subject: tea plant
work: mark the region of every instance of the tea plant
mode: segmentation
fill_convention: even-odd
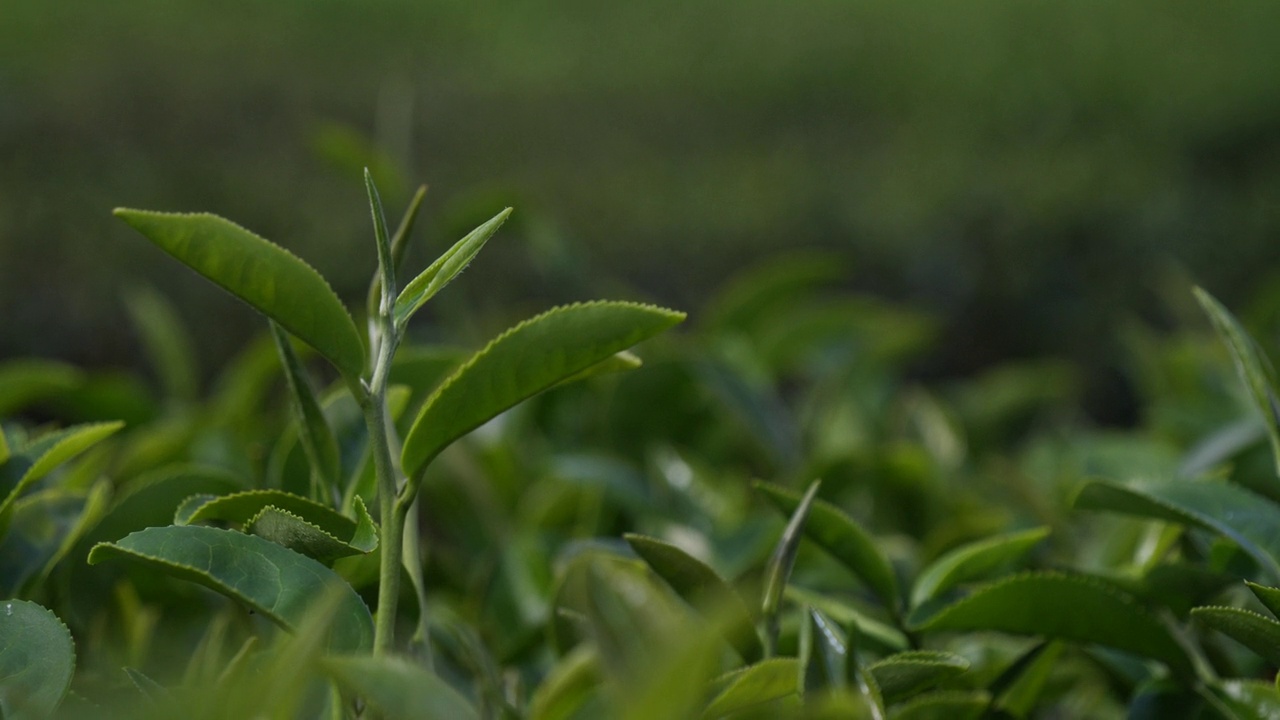
[[[126,302],[164,393],[158,404],[132,379],[37,360],[0,363],[0,503],[0,710],[4,717],[102,717],[675,718],[1273,717],[1280,703],[1273,676],[1280,650],[1280,426],[1270,363],[1235,318],[1203,290],[1195,295],[1230,354],[1247,394],[1230,393],[1222,364],[1198,335],[1171,339],[1134,332],[1133,343],[1150,388],[1145,429],[1090,431],[1072,409],[1072,370],[1053,363],[1019,364],[935,389],[912,383],[903,367],[934,343],[936,325],[928,316],[834,290],[840,269],[827,257],[797,257],[743,276],[720,294],[695,332],[647,346],[645,370],[627,349],[681,322],[683,315],[647,305],[604,301],[560,307],[516,325],[474,354],[410,341],[408,321],[467,266],[508,217],[506,210],[470,233],[402,288],[398,275],[423,195],[390,233],[373,182],[366,180],[379,265],[359,324],[316,271],[281,248],[219,217],[118,210],[115,214],[156,245],[268,317],[268,331],[216,377],[205,397],[179,313],[154,292],[133,292]],[[22,412],[34,404],[70,425],[57,430]],[[283,404],[271,401],[276,378],[283,378]]]

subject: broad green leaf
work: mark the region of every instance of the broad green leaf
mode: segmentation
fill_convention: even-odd
[[[377,275],[395,286],[395,264],[392,257],[391,240],[387,229],[385,215],[380,197],[371,173],[366,166],[363,174],[374,227],[379,270]],[[391,308],[384,310],[380,308],[378,314],[380,316]]]
[[[128,293],[124,299],[144,349],[161,382],[161,386],[167,398],[183,402],[193,402],[198,396],[198,368],[190,336],[186,331],[173,306],[169,301],[150,287],[143,287]]]
[[[245,531],[261,536],[324,562],[329,562],[339,557],[371,552],[378,546],[377,530],[361,499],[357,497],[354,501],[357,519],[353,520],[326,506],[296,495],[274,490],[253,490],[214,498],[192,507],[199,499],[184,503],[175,517],[175,523],[183,525],[209,521],[223,521],[240,525]]]
[[[1272,665],[1280,665],[1280,623],[1255,612],[1239,608],[1229,607],[1203,607],[1193,609],[1191,613],[1194,618],[1205,625],[1225,634],[1260,655]]]
[[[317,493],[313,499],[335,499],[340,497],[341,464],[338,446],[334,434],[325,417],[305,369],[293,348],[289,337],[279,325],[272,320],[269,325],[279,354],[289,390],[290,404],[294,420],[298,428],[298,440],[311,466],[314,477],[319,479],[317,490],[322,490],[323,494]]]
[[[1246,581],[1246,585],[1264,606],[1276,617],[1280,617],[1280,588],[1270,587]]]
[[[317,350],[348,377],[360,376],[365,366],[365,350],[353,319],[323,277],[311,267],[288,251],[229,221],[211,214],[164,213],[118,208],[114,213],[166,252],[247,303]]]
[[[1016,563],[1049,535],[1049,528],[1042,527],[1029,530],[999,535],[959,547],[947,553],[930,564],[919,576],[913,589],[911,603],[916,606],[962,583],[991,576],[1007,570]]]
[[[57,361],[42,359],[9,360],[0,365],[0,418],[10,416],[34,401],[72,389],[84,382],[84,375],[77,367]]]
[[[50,433],[28,443],[11,456],[0,468],[0,517],[4,517],[15,500],[25,489],[57,467],[124,427],[122,422],[108,422],[79,425]]]
[[[760,704],[795,694],[798,689],[799,661],[794,658],[777,658],[763,661],[734,672],[718,680],[716,684],[726,686],[714,698],[703,713],[704,719],[718,718]]]
[[[816,500],[804,528],[805,534],[851,570],[895,613],[901,603],[896,577],[892,566],[872,537],[840,509],[822,500]],[[800,496],[774,485],[757,482],[756,487],[776,507],[784,513],[793,513],[800,503]]]
[[[476,710],[467,700],[438,676],[419,666],[395,657],[350,655],[325,658],[322,662],[324,668],[343,688],[361,697],[387,720],[460,720],[479,719]]]
[[[66,627],[53,613],[37,604],[21,600],[7,600],[0,603],[0,715],[7,720],[40,720],[53,714],[68,690],[75,669],[75,651],[72,638]]]
[[[396,327],[402,328],[421,307],[466,268],[486,243],[496,232],[513,211],[508,208],[478,227],[455,244],[408,284],[399,295],[395,302],[394,315]]]
[[[911,623],[918,631],[947,631],[987,630],[1099,644],[1161,661],[1184,677],[1191,673],[1191,662],[1165,626],[1139,606],[1132,597],[1096,578],[1052,573],[1030,573],[1012,577],[986,586],[931,616],[910,618]]]
[[[1280,507],[1268,500],[1236,485],[1218,482],[1174,481],[1144,481],[1124,485],[1103,481],[1090,482],[1081,490],[1074,503],[1075,508],[1111,511],[1168,521],[1204,528],[1225,536],[1235,542],[1275,578],[1280,577]]]
[[[635,534],[626,534],[625,539],[637,554],[682,598],[700,612],[722,625],[728,641],[747,663],[762,657],[763,648],[751,613],[741,596],[710,567],[675,546],[657,539]]]
[[[646,305],[624,302],[596,302],[559,307],[526,321],[503,333],[461,366],[426,401],[403,444],[402,467],[407,476],[414,479],[436,455],[455,440],[514,405],[682,321],[685,314]]]
[[[372,647],[373,629],[371,615],[361,598],[333,572],[316,561],[262,538],[233,531],[193,526],[148,527],[113,543],[99,543],[89,554],[90,565],[112,559],[132,560],[182,579],[198,583],[245,604],[290,631],[300,625],[309,607],[327,592],[340,592],[341,602],[330,629],[329,647],[339,651],[357,651]]]
[[[1238,373],[1256,407],[1261,414],[1266,425],[1277,468],[1280,472],[1280,415],[1276,414],[1280,407],[1273,389],[1274,371],[1262,351],[1233,315],[1211,295],[1202,288],[1196,287],[1192,291],[1210,319],[1220,338],[1229,350]]]
[[[990,695],[983,691],[940,691],[919,696],[895,708],[891,716],[892,720],[976,720],[984,715],[991,701]]]
[[[560,384],[570,384],[591,377],[602,375],[613,374],[630,371],[642,367],[643,362],[639,357],[628,351],[622,351],[564,380]]]
[[[107,511],[112,498],[112,488],[110,479],[102,478],[91,487],[77,516],[73,525],[60,534],[60,538],[57,548],[48,559],[35,580],[36,584],[41,584],[50,576],[55,566],[72,553],[76,545],[87,532],[98,523]]]
[[[728,330],[749,331],[758,325],[763,316],[792,301],[800,295],[821,289],[844,277],[843,260],[838,256],[822,253],[813,253],[800,256],[790,256],[766,262],[738,275],[712,299],[705,313],[707,326],[722,332]]]
[[[961,656],[941,651],[919,650],[894,654],[870,665],[869,669],[875,678],[887,703],[898,702],[924,690],[964,673],[969,667],[969,662]]]
[[[530,700],[528,720],[569,720],[596,690],[599,685],[599,674],[598,659],[593,648],[584,645],[577,648],[555,665],[535,690]]]

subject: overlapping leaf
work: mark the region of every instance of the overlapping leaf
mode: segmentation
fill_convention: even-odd
[[[718,718],[763,703],[796,694],[798,689],[799,664],[796,658],[775,658],[754,664],[720,679],[718,683],[724,685],[724,689],[716,695],[703,713],[703,718]]]
[[[349,655],[326,658],[322,666],[347,690],[358,695],[373,707],[387,720],[471,720],[479,717],[475,709],[464,697],[433,673],[398,657]]]
[[[1202,607],[1191,610],[1193,617],[1204,624],[1227,635],[1257,653],[1273,665],[1280,665],[1280,623],[1254,612],[1245,609],[1232,607]]]
[[[261,536],[326,563],[345,556],[372,552],[378,545],[377,530],[362,501],[357,497],[354,502],[357,517],[353,521],[327,506],[287,492],[272,490],[254,490],[218,497],[196,496],[183,503],[175,517],[175,523],[182,525],[211,521],[229,522],[241,526],[245,532]]]
[[[508,208],[475,229],[455,244],[408,284],[396,299],[394,311],[395,324],[402,328],[413,315],[429,300],[465,269],[487,242],[492,237],[511,214],[512,209]]]
[[[75,667],[75,651],[72,637],[63,623],[50,611],[34,603],[20,600],[0,601],[0,716],[8,720],[39,720],[51,716],[61,702],[70,685]]]
[[[71,459],[117,431],[124,425],[120,421],[79,425],[50,433],[30,442],[12,454],[0,468],[0,518],[3,518],[16,499],[25,489],[63,463]]]
[[[1000,571],[1006,570],[1047,537],[1049,533],[1049,528],[1037,528],[1030,530],[998,535],[954,549],[931,563],[919,576],[912,591],[912,605],[918,605],[962,583],[983,578]]]
[[[894,654],[870,665],[869,669],[877,681],[886,702],[894,703],[964,673],[969,667],[969,662],[959,655],[942,651],[920,650]]]

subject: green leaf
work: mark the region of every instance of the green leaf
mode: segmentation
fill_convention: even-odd
[[[803,665],[803,689],[806,697],[817,691],[847,687],[847,665],[849,661],[846,639],[834,622],[819,610],[811,608],[805,614],[805,624],[802,628],[799,657]]]
[[[893,611],[897,611],[901,603],[896,576],[891,565],[872,537],[840,509],[822,500],[816,500],[804,528],[805,534],[851,570]],[[793,513],[800,503],[800,496],[777,486],[766,483],[756,483],[755,487],[776,507],[784,513]]]
[[[991,701],[990,695],[982,691],[942,691],[919,696],[895,708],[892,716],[893,720],[976,720],[984,715]]]
[[[752,662],[762,656],[763,650],[751,612],[740,595],[710,567],[675,546],[657,539],[637,534],[625,534],[624,538],[636,553],[682,598],[710,620],[722,624],[726,639],[746,662]]]
[[[1277,468],[1280,472],[1280,417],[1277,413],[1278,406],[1272,383],[1274,372],[1262,351],[1233,315],[1211,295],[1200,287],[1194,287],[1193,293],[1209,317],[1217,333],[1229,350],[1238,373],[1250,396],[1265,422]]]
[[[57,467],[119,430],[124,425],[120,421],[79,425],[47,434],[28,443],[0,467],[0,518],[4,517],[17,498],[25,489]]]
[[[1181,675],[1191,675],[1191,663],[1167,628],[1141,608],[1133,598],[1096,578],[1052,573],[1029,573],[1012,577],[986,586],[931,616],[919,618],[915,612],[909,621],[914,628],[925,631],[987,630],[1099,644],[1161,661]]]
[[[42,719],[52,715],[68,690],[75,669],[75,651],[72,638],[66,627],[53,613],[37,604],[21,600],[8,600],[1,603],[0,614],[0,716],[8,720]]]
[[[704,718],[718,718],[749,707],[795,694],[798,688],[799,661],[794,658],[775,658],[754,664],[718,680],[716,684],[726,684],[724,688],[711,702],[703,713]]]
[[[0,417],[8,417],[35,401],[75,388],[84,382],[83,373],[74,366],[57,361],[41,359],[10,360],[0,365]]]
[[[166,252],[247,303],[316,349],[348,377],[360,376],[365,366],[365,350],[353,319],[323,277],[311,267],[288,251],[227,220],[211,214],[164,213],[118,208],[114,213]]]
[[[1280,617],[1280,588],[1268,587],[1252,582],[1246,581],[1246,585],[1264,606],[1276,617]]]
[[[377,548],[378,539],[377,531],[361,499],[357,496],[354,501],[356,510],[360,517],[355,533],[348,539],[341,539],[299,516],[274,506],[266,507],[244,525],[244,531],[261,537],[328,564],[339,558],[355,555],[367,554]]]
[[[1268,500],[1238,486],[1219,482],[1195,482],[1183,481],[1145,481],[1124,485],[1102,481],[1091,482],[1082,489],[1073,505],[1080,509],[1106,510],[1179,523],[1207,529],[1228,537],[1262,565],[1273,577],[1280,578],[1280,535],[1276,531],[1280,526],[1280,507]]]
[[[916,606],[943,593],[959,584],[1001,573],[1009,569],[1049,535],[1049,528],[1043,527],[995,536],[954,549],[931,563],[919,576],[913,589],[911,603]]]
[[[382,203],[371,173],[366,166],[363,173],[364,181],[369,201],[372,219],[374,225],[379,271],[379,276],[385,281],[394,286],[395,264],[392,257],[391,244]],[[392,308],[387,308],[384,312],[380,307],[378,316]]]
[[[371,616],[363,601],[339,576],[316,561],[267,540],[233,531],[193,526],[148,527],[113,543],[99,543],[89,554],[90,565],[112,559],[132,560],[182,579],[198,583],[247,605],[288,630],[292,630],[300,625],[308,609],[328,592],[338,593],[341,600],[330,629],[329,647],[341,651],[358,651],[372,647],[373,629]]]
[[[801,531],[808,517],[821,483],[815,480],[809,487],[804,496],[793,512],[766,566],[765,572],[761,614],[765,624],[766,643],[767,653],[771,655],[776,645],[779,632],[778,613],[783,595],[791,575],[802,535]]]
[[[11,457],[11,451],[8,442],[2,427],[0,427],[0,465],[2,465]]]
[[[426,401],[403,444],[402,465],[407,476],[414,479],[439,452],[461,436],[526,399],[683,320],[685,314],[646,305],[624,302],[596,302],[559,307],[526,321],[503,333],[461,366]]]
[[[403,328],[410,318],[430,299],[461,273],[510,215],[513,209],[508,208],[478,227],[456,243],[406,286],[395,301],[394,316],[396,328]]]
[[[397,229],[392,237],[390,245],[393,273],[401,267],[407,246],[423,202],[428,189],[426,185],[421,185],[417,189],[406,210]],[[367,310],[369,317],[377,317],[381,293],[381,272],[375,274],[368,293]]]
[[[190,336],[186,331],[171,303],[152,288],[143,287],[126,294],[126,306],[150,361],[158,375],[166,397],[183,402],[194,402],[198,395],[198,368]]]
[[[315,477],[319,479],[317,490],[324,490],[323,494],[317,493],[313,499],[335,500],[341,496],[341,466],[339,450],[334,434],[327,421],[307,374],[298,357],[287,334],[276,322],[268,322],[279,354],[289,390],[290,404],[294,420],[298,428],[298,440],[310,464]]]
[[[528,720],[569,720],[597,689],[600,680],[598,658],[593,648],[584,645],[577,648],[555,665],[533,693],[529,706]]]
[[[1037,704],[1066,647],[1061,641],[1054,641],[1039,646],[1024,656],[992,684],[991,690],[996,696],[995,705],[1012,716],[1021,718],[1028,717]]]
[[[361,697],[388,720],[471,720],[479,717],[473,706],[455,690],[436,675],[421,667],[396,657],[351,655],[325,658],[322,662],[323,667],[345,689]]]
[[[1236,716],[1238,720],[1275,720],[1280,717],[1280,693],[1274,685],[1268,682],[1248,680],[1228,680],[1217,683],[1212,690]]]
[[[1280,623],[1255,612],[1239,608],[1229,607],[1201,607],[1191,610],[1192,616],[1203,624],[1227,635],[1261,656],[1274,666],[1280,665]]]
[[[254,490],[217,497],[200,502],[206,495],[187,499],[173,520],[180,525],[211,521],[224,521],[242,526],[245,531],[261,536],[324,562],[350,555],[372,552],[378,544],[377,529],[360,498],[355,498],[356,521],[346,517],[329,507],[296,495],[276,490]]]
[[[942,651],[919,650],[894,654],[870,665],[869,670],[875,678],[887,703],[895,703],[966,672],[970,663],[961,656]]]

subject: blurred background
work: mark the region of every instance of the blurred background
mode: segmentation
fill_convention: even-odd
[[[144,357],[121,300],[124,290],[149,284],[175,301],[209,373],[263,326],[259,317],[180,267],[109,215],[114,206],[218,212],[291,249],[317,267],[353,305],[362,299],[376,261],[359,169],[374,167],[393,224],[419,182],[431,187],[407,266],[414,270],[503,206],[516,206],[512,220],[416,331],[467,342],[552,303],[603,296],[651,300],[690,311],[694,324],[717,289],[745,268],[805,249],[838,263],[842,286],[932,315],[942,335],[910,371],[921,378],[958,377],[1010,360],[1062,358],[1080,368],[1085,408],[1102,424],[1134,420],[1134,382],[1122,351],[1127,327],[1175,325],[1196,281],[1262,328],[1280,328],[1280,202],[1280,3],[1258,1],[1082,0],[1074,2],[883,0],[496,3],[472,0],[183,0],[7,0],[0,8],[0,359],[42,355],[96,367],[137,367]]]

